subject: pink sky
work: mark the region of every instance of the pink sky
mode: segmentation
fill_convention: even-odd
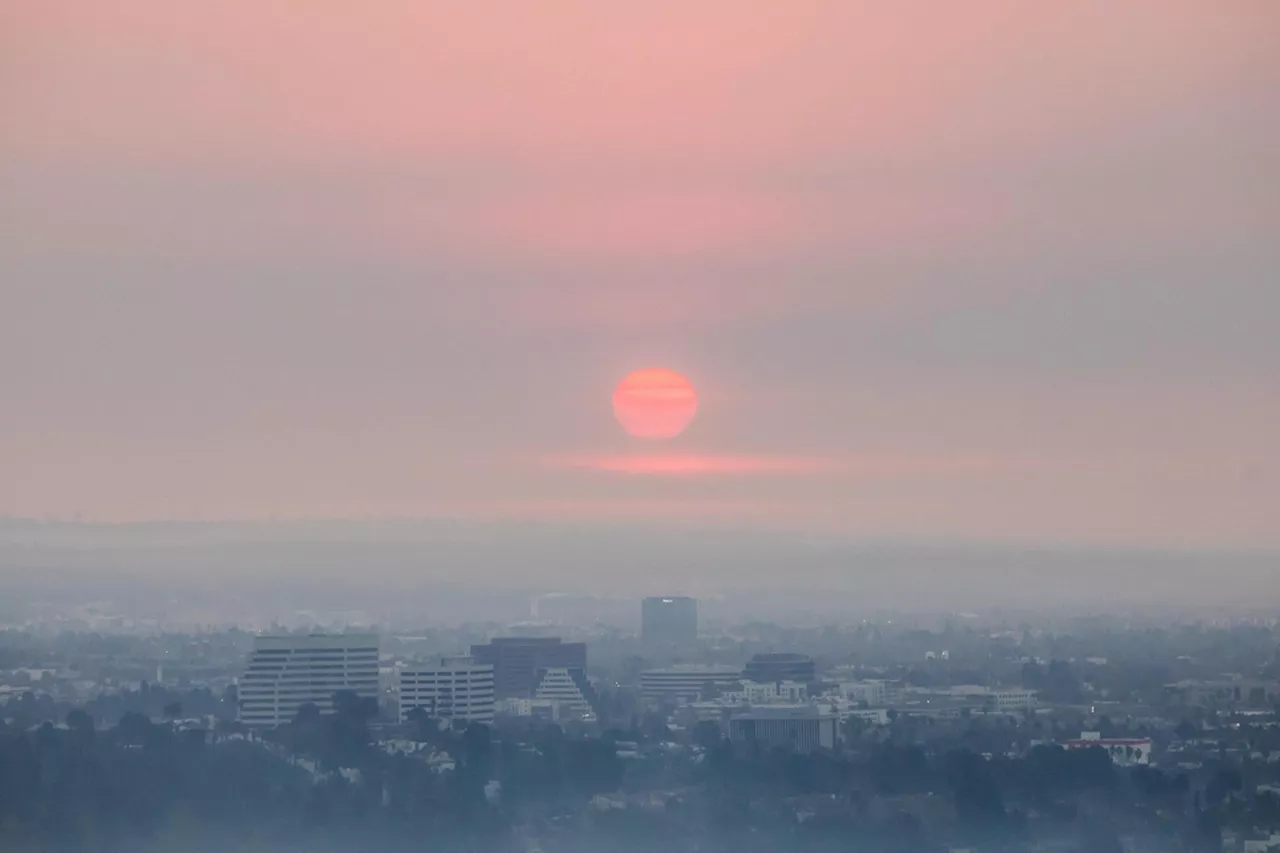
[[[0,514],[113,519],[391,514],[748,520],[855,534],[1251,547],[1280,545],[1280,335],[1276,335],[1280,225],[1279,9],[1268,0],[907,3],[549,2],[486,7],[464,2],[197,2],[32,0],[7,12],[0,85],[0,369]],[[612,424],[609,393],[623,374],[653,364],[681,370],[699,386],[700,416],[670,445],[635,445]],[[635,478],[641,459],[679,475]]]

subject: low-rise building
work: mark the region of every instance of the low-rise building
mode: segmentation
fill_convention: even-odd
[[[843,719],[853,718],[860,719],[869,724],[881,726],[888,725],[890,721],[889,714],[889,710],[884,708],[879,708],[875,709],[851,709],[845,712],[841,715]]]
[[[1280,700],[1280,682],[1269,680],[1233,678],[1214,680],[1185,680],[1166,685],[1164,690],[1167,701],[1181,705],[1200,707],[1244,707],[1267,708]]]
[[[755,708],[733,714],[729,720],[729,738],[733,743],[760,746],[763,750],[781,746],[794,749],[799,752],[809,752],[821,749],[834,749],[838,740],[837,732],[838,724],[836,715],[821,712],[814,705],[795,705]]]
[[[989,705],[996,711],[1022,711],[1031,710],[1036,707],[1036,691],[1027,689],[1015,688],[998,688],[987,693]]]
[[[1152,750],[1152,740],[1148,738],[1104,738],[1097,732],[1083,732],[1080,738],[1069,740],[1063,743],[1064,748],[1071,749],[1101,748],[1108,753],[1114,763],[1121,766],[1150,765]]]

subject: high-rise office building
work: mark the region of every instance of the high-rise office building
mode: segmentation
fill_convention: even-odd
[[[379,695],[378,636],[368,634],[319,635],[256,636],[246,672],[239,682],[239,720],[245,724],[255,726],[274,726],[291,721],[302,705],[315,704],[323,714],[332,712],[334,694],[347,690],[362,698],[377,699]]]
[[[559,637],[503,637],[493,639],[489,644],[471,646],[471,654],[478,663],[492,665],[494,674],[495,695],[498,699],[513,698],[531,698],[539,684],[539,671],[554,668],[586,671],[586,644],[578,642],[564,643]]]
[[[643,600],[641,608],[641,636],[644,643],[655,645],[677,645],[686,646],[696,643],[698,633],[697,610],[697,600],[689,597],[650,597]]]
[[[495,713],[494,670],[492,665],[478,663],[471,657],[443,658],[438,665],[406,667],[399,672],[399,717],[404,722],[415,708],[423,708],[431,717],[470,722],[492,722]]]

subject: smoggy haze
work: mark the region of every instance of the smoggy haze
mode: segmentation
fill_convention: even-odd
[[[909,3],[552,2],[503,4],[502,15],[476,2],[46,2],[9,12],[0,89],[0,516],[76,515],[98,520],[388,515],[745,522],[863,535],[1241,548],[1280,546],[1280,333],[1280,109],[1280,8],[1268,0]],[[653,364],[681,370],[699,388],[699,419],[667,444],[636,443],[613,423],[609,394],[624,373]]]

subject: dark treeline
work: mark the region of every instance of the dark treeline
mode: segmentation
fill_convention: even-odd
[[[1036,745],[1023,758],[988,758],[967,749],[930,750],[909,743],[869,742],[844,755],[733,747],[702,725],[691,734],[707,747],[694,753],[659,749],[660,736],[635,728],[582,739],[548,724],[502,735],[481,724],[454,731],[419,713],[403,728],[377,730],[377,705],[343,693],[332,716],[304,706],[293,722],[252,740],[232,721],[194,729],[127,710],[112,727],[100,728],[83,708],[68,713],[61,725],[0,728],[0,849],[21,853],[75,851],[197,851],[372,850],[525,851],[535,845],[546,851],[629,850],[773,851],[779,849],[881,853],[937,853],[944,848],[938,835],[985,850],[1023,849],[1046,832],[1080,853],[1120,852],[1122,837],[1161,840],[1169,850],[1220,851],[1223,831],[1241,809],[1280,811],[1274,799],[1245,804],[1238,772],[1222,769],[1205,788],[1194,790],[1186,777],[1147,767],[1116,768],[1104,752]],[[620,800],[656,790],[661,803],[647,808],[584,809],[597,794]],[[617,743],[641,745],[639,759],[620,759]],[[379,746],[379,742],[413,750],[412,755]]]
[[[120,719],[125,713],[136,713],[153,718],[208,717],[223,720],[234,720],[237,710],[237,699],[234,687],[218,694],[208,688],[174,689],[144,682],[137,688],[103,693],[82,704],[73,704],[55,699],[47,693],[30,690],[24,691],[4,706],[4,714],[15,728],[29,728],[45,721],[62,720],[73,710],[82,710],[96,721],[112,721]]]

